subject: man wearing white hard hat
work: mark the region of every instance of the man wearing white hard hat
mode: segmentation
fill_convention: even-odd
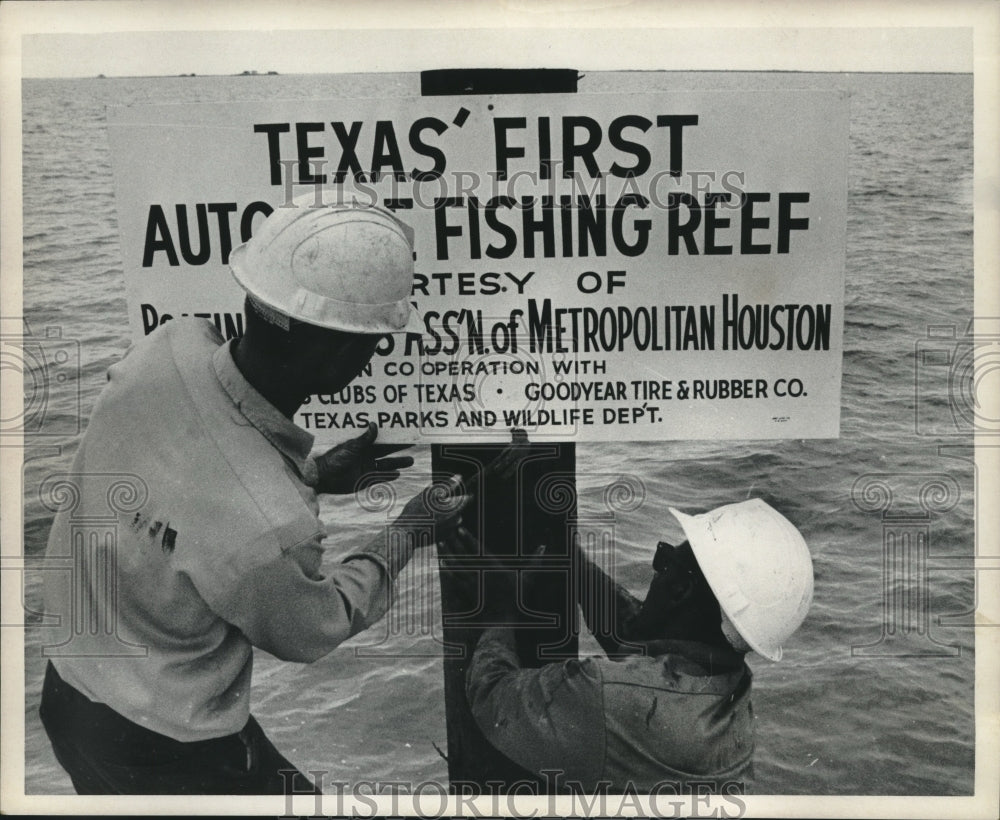
[[[312,195],[273,212],[250,241],[232,252],[230,269],[247,294],[245,335],[227,343],[206,319],[173,320],[138,342],[111,369],[71,468],[75,506],[56,513],[46,557],[57,561],[76,556],[76,571],[46,573],[45,608],[65,629],[54,629],[40,712],[55,752],[79,793],[254,794],[302,791],[312,786],[272,745],[249,711],[253,646],[290,661],[312,662],[382,617],[391,601],[395,579],[416,548],[429,542],[425,521],[433,521],[439,537],[455,526],[464,498],[429,487],[406,505],[399,519],[331,567],[321,567],[326,531],[318,516],[317,493],[351,493],[365,481],[394,479],[413,460],[375,442],[376,428],[313,459],[313,437],[293,423],[295,412],[311,394],[340,392],[364,369],[383,334],[420,330],[409,302],[413,277],[412,232],[389,212],[375,207],[310,207]],[[129,486],[127,503],[119,505],[112,564],[72,546],[74,522],[109,514],[108,475]],[[111,628],[74,630],[74,609]]]
[[[756,498],[693,516],[671,509],[688,539],[677,548],[661,541],[653,557],[653,577],[642,603],[621,587],[576,548],[577,581],[584,618],[608,656],[555,662],[534,670],[520,667],[513,627],[495,627],[484,631],[467,672],[467,699],[473,715],[488,741],[520,766],[548,778],[557,790],[687,794],[708,788],[723,793],[741,793],[752,776],[754,720],[750,700],[752,676],[744,656],[752,650],[774,661],[782,657],[782,645],[803,622],[812,600],[813,577],[810,553],[800,533],[783,515]],[[456,549],[478,555],[478,543],[460,526],[450,538]],[[517,619],[512,596],[496,615],[500,621]]]

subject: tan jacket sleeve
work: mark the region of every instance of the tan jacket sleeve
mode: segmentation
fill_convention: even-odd
[[[284,552],[277,558],[246,573],[217,607],[219,614],[243,632],[251,643],[283,660],[309,662],[321,658],[347,639],[377,622],[389,608],[394,591],[394,579],[385,556],[385,547],[376,539],[362,551],[351,554],[324,572],[320,570],[323,548],[318,535]]]

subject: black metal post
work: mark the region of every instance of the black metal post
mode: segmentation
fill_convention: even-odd
[[[486,477],[481,486],[477,505],[462,516],[466,527],[478,535],[485,551],[504,560],[515,574],[519,556],[526,556],[541,543],[546,545],[546,561],[556,565],[543,581],[533,586],[533,598],[524,602],[536,624],[517,630],[518,649],[524,667],[537,667],[558,657],[577,654],[578,619],[570,569],[570,528],[576,514],[575,445],[570,443],[532,444],[530,453],[513,481],[502,482]],[[483,617],[462,612],[465,605],[455,573],[477,570],[449,570],[442,561],[440,572],[443,637],[446,645],[462,647],[458,654],[445,653],[444,668],[449,775],[453,790],[461,783],[475,784],[485,790],[488,783],[535,782],[544,793],[544,780],[527,772],[489,744],[478,729],[468,707],[465,692],[466,670],[483,628]],[[438,95],[576,92],[578,73],[572,69],[456,69],[421,72],[422,95]],[[433,445],[431,466],[435,473],[458,473],[468,478],[484,468],[503,448],[499,445],[455,445]]]

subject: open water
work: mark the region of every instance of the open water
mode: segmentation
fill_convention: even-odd
[[[619,564],[635,593],[643,592],[652,546],[680,532],[664,513],[667,504],[694,511],[757,495],[780,507],[812,545],[816,575],[815,605],[779,664],[753,659],[758,743],[755,794],[970,794],[974,775],[974,635],[968,614],[975,604],[972,572],[974,495],[971,436],[955,425],[948,403],[963,375],[954,368],[927,369],[918,347],[957,352],[972,312],[972,76],[964,75],[607,73],[584,77],[579,91],[647,92],[662,89],[846,88],[851,100],[846,306],[841,437],[833,440],[577,445],[581,513],[601,509],[605,485],[624,472],[642,478],[647,501],[618,522]],[[25,383],[32,413],[44,412],[44,425],[28,438],[24,475],[26,556],[42,554],[51,517],[38,501],[37,488],[45,475],[66,470],[108,368],[130,343],[104,115],[105,105],[420,94],[415,74],[357,75],[24,80],[23,87],[24,169],[24,315],[50,356],[64,348],[80,378]],[[446,780],[446,732],[433,555],[425,555],[400,578],[401,598],[391,618],[311,666],[288,664],[257,653],[252,708],[276,744],[302,768],[329,770],[331,780]],[[851,490],[862,475],[881,475],[894,492],[893,510],[920,519],[919,488],[933,474],[944,489],[928,518],[929,561],[908,566],[909,577],[883,558],[883,516]],[[37,717],[44,631],[31,613],[26,634],[26,788],[29,793],[72,793],[69,781],[54,760]],[[339,535],[330,545],[333,555],[357,543],[379,523],[349,502],[326,501],[322,513]],[[429,448],[417,448],[417,465],[400,490],[416,489],[429,471]],[[27,572],[24,595],[28,613],[39,611],[41,572]],[[955,327],[959,340],[926,339],[929,326]],[[900,594],[927,582],[927,608]],[[909,641],[882,640],[887,614],[897,633]]]

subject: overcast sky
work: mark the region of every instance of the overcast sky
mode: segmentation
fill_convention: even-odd
[[[222,31],[131,31],[125,32],[26,34],[21,40],[24,77],[45,77],[204,74],[232,74],[247,70],[310,73],[365,71],[409,71],[441,67],[529,65],[569,66],[592,71],[622,69],[877,71],[933,71],[966,72],[973,70],[971,29],[872,28],[868,29],[638,29],[580,30],[554,29]]]

